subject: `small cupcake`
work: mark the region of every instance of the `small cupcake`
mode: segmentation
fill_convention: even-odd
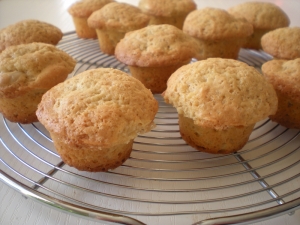
[[[171,0],[140,0],[139,3],[139,8],[141,8],[143,12],[151,16],[150,25],[168,24],[173,25],[180,29],[182,29],[184,21],[187,15],[192,11],[196,9],[196,5],[194,1],[192,0],[175,0],[177,1]]]
[[[262,69],[263,73],[267,79],[274,87],[278,97],[278,109],[275,115],[270,116],[270,119],[288,128],[293,128],[300,129],[300,58],[292,60],[272,60],[267,62],[263,64]]]
[[[164,25],[151,25],[141,29],[127,33],[123,39],[117,44],[115,55],[118,60],[128,65],[132,76],[139,80],[149,89],[154,93],[162,93],[166,88],[166,83],[170,75],[176,70],[183,65],[188,64],[191,60],[199,51],[197,43],[193,38],[183,32],[179,29],[172,25],[162,24]]]
[[[92,28],[96,30],[98,38],[101,51],[109,55],[113,55],[117,44],[125,35],[125,33],[142,28],[148,25],[150,18],[145,14],[138,8],[134,6],[124,3],[118,3],[116,2],[108,4],[101,9],[96,11],[89,17],[88,21],[88,25]]]
[[[274,58],[281,59],[295,59],[300,57],[300,27],[287,27],[283,28],[279,28],[275,30],[269,32],[264,35],[261,40],[262,49],[267,53],[274,57]]]
[[[106,171],[120,166],[130,155],[132,149],[133,139],[140,133],[148,132],[154,125],[153,121],[158,109],[158,104],[151,92],[144,87],[142,83],[125,73],[119,70],[108,68],[100,68],[98,69],[88,70],[77,75],[54,87],[44,95],[41,102],[38,107],[37,116],[39,120],[49,132],[57,151],[65,163],[80,170],[95,172],[98,171]]]
[[[76,62],[71,56],[52,45],[43,43],[31,43],[13,46],[10,46],[0,53],[0,111],[6,118],[12,122],[27,123],[38,122],[35,112],[43,94],[52,87],[59,83],[64,81],[73,70],[75,66]]]
[[[77,2],[76,2],[69,7],[68,11],[69,13],[72,17],[76,32],[78,36],[79,37],[89,39],[87,38],[92,38],[96,39],[97,35],[95,29],[89,27],[87,21],[89,16],[95,11],[100,9],[105,5],[109,3],[114,2],[114,0],[81,0]]]
[[[187,17],[184,23],[183,27],[183,31],[196,39],[201,47],[200,51],[197,57],[198,60],[201,60],[213,57],[237,59],[239,51],[241,47],[245,42],[247,37],[249,37],[253,32],[253,26],[248,22],[244,19],[235,18],[226,11],[221,9],[212,8],[207,8],[196,10],[190,13]]]
[[[256,122],[264,119],[271,115],[275,114],[277,107],[277,99],[275,90],[256,69],[244,63],[230,59],[213,58],[193,63],[182,67],[172,74],[168,81],[167,88],[163,95],[166,102],[171,104],[177,109],[179,116],[179,123],[181,136],[188,144],[200,151],[217,154],[228,154],[239,150],[246,144]]]
[[[29,43],[36,42],[46,43],[50,44],[55,45],[62,39],[63,34],[61,30],[55,26],[51,24],[44,22],[36,20],[24,20],[17,23],[11,25],[0,30],[0,52],[6,48],[10,46]]]
[[[272,3],[264,2],[245,2],[230,8],[228,11],[229,13],[238,18],[244,18],[253,25],[254,31],[252,35],[247,38],[247,42],[241,47],[255,49],[261,49],[261,37],[266,33],[272,30],[283,27],[288,27],[290,22],[290,21],[287,15],[281,8],[276,5]]]

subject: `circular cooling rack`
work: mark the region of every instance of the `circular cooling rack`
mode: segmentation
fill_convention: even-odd
[[[160,95],[154,95],[160,105],[155,119],[156,127],[148,133],[139,136],[135,139],[131,156],[122,166],[108,172],[91,173],[78,171],[64,164],[55,150],[48,133],[40,123],[24,124],[12,123],[2,117],[0,124],[1,134],[0,157],[1,180],[27,197],[64,211],[95,220],[115,222],[122,224],[232,224],[242,222],[251,222],[286,213],[291,213],[300,207],[300,143],[299,130],[285,128],[267,119],[257,123],[246,146],[238,152],[230,155],[213,155],[199,152],[186,144],[180,137],[177,112],[173,107],[165,103]],[[72,76],[86,70],[101,67],[112,67],[129,72],[126,66],[114,58],[101,52],[97,40],[87,40],[79,39],[74,32],[66,34],[58,47],[73,56],[78,62]],[[260,70],[262,63],[271,59],[266,53],[242,49],[239,56],[240,60]]]

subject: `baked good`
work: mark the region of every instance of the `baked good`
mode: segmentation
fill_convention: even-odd
[[[95,29],[89,27],[87,21],[89,16],[95,11],[100,9],[105,5],[109,3],[114,2],[114,0],[81,0],[77,2],[76,2],[69,7],[68,11],[71,16],[74,24],[77,35],[81,38],[92,38],[96,39],[97,35]]]
[[[244,18],[253,25],[254,30],[252,35],[247,38],[247,42],[241,47],[247,48],[254,49],[261,49],[261,37],[266,33],[272,30],[283,27],[288,27],[290,22],[289,18],[285,12],[279,7],[273,3],[265,2],[246,2],[239,4],[228,9],[229,13],[238,18]]]
[[[274,89],[256,69],[242,62],[233,59],[211,58],[206,60],[202,60],[182,67],[172,74],[168,81],[166,90],[163,94],[165,101],[171,104],[177,109],[179,116],[179,123],[181,136],[188,144],[200,151],[217,154],[226,154],[240,150],[246,143],[256,122],[262,120],[275,113],[277,108],[277,97]]]
[[[168,24],[173,25],[180,29],[182,29],[183,23],[186,17],[191,11],[195,10],[197,6],[193,0],[175,0],[177,1],[171,0],[140,0],[138,5],[144,13],[148,14],[151,18],[149,24],[153,25],[164,24]]]
[[[40,42],[55,45],[62,39],[63,34],[61,30],[55,26],[51,24],[44,22],[36,20],[24,20],[8,26],[0,30],[0,52],[4,50],[6,47],[14,45],[23,44],[34,42]]]
[[[106,171],[120,166],[129,156],[132,149],[133,139],[140,133],[148,132],[154,125],[153,120],[158,109],[158,104],[151,92],[144,87],[138,80],[119,70],[108,68],[99,68],[85,71],[50,89],[43,97],[41,102],[38,107],[37,116],[39,120],[49,132],[54,143],[56,149],[65,163],[80,170],[89,171]]]
[[[235,18],[226,11],[221,9],[206,7],[208,8],[199,9],[192,12],[187,16],[183,26],[183,31],[198,40],[201,49],[197,57],[198,60],[214,57],[227,58],[237,59],[239,51],[241,47],[244,43],[247,37],[253,33],[253,26],[248,22],[244,19]]]
[[[68,74],[72,72],[75,66],[76,62],[71,56],[52,45],[43,43],[29,43],[8,47],[0,53],[0,111],[6,118],[12,122],[29,123],[38,121],[35,112],[43,94],[49,89],[55,85],[63,81],[67,78]]]
[[[287,27],[283,28],[279,28],[275,30],[269,32],[264,35],[261,40],[262,49],[267,53],[274,57],[274,58],[281,59],[295,59],[300,57],[300,27]]]
[[[198,53],[197,42],[191,37],[172,25],[164,24],[162,25],[151,25],[141,29],[127,33],[123,39],[118,43],[115,52],[116,58],[128,66],[132,75],[133,76],[138,79],[148,88],[154,93],[162,93],[166,88],[166,83],[170,75],[181,66],[190,62],[193,57]]]
[[[139,29],[147,26],[150,19],[150,17],[145,14],[138,8],[134,6],[124,3],[118,3],[116,2],[108,4],[101,9],[96,11],[89,17],[88,21],[88,25],[96,30],[99,43],[101,51],[107,54],[113,55],[116,46],[119,41],[124,37],[125,33],[131,31]]]
[[[272,60],[267,62],[262,65],[262,71],[264,75],[272,85],[273,85],[278,97],[278,109],[275,115],[270,116],[271,120],[272,120],[288,128],[293,128],[300,129],[300,58],[292,60]]]

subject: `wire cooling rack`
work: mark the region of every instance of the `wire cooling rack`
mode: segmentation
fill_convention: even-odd
[[[27,197],[61,210],[91,219],[122,224],[225,224],[248,223],[286,213],[291,213],[300,207],[300,143],[299,130],[287,129],[269,120],[265,120],[257,123],[246,146],[238,152],[230,155],[212,155],[199,152],[188,146],[180,137],[177,111],[165,103],[160,95],[154,95],[160,105],[155,120],[157,126],[148,133],[139,136],[135,139],[131,156],[122,166],[108,172],[95,173],[81,172],[64,164],[55,150],[48,133],[40,123],[24,125],[10,122],[2,117],[0,124],[1,134],[0,143],[0,179]],[[88,69],[100,67],[112,67],[128,72],[128,68],[113,57],[101,53],[97,41],[78,39],[75,33],[67,33],[57,47],[71,54],[78,62],[72,76]],[[263,62],[270,60],[269,56],[259,51],[241,50],[239,60],[243,61],[259,70]]]

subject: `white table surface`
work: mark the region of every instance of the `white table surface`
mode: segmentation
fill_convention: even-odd
[[[90,221],[84,218],[80,218],[76,216],[64,213],[57,210],[28,199],[25,199],[21,194],[7,186],[5,183],[0,182],[0,224],[3,225],[17,224],[28,225],[35,225],[37,224],[52,225],[72,224],[77,225],[101,224],[103,223]],[[63,32],[72,31],[75,29],[70,16],[67,12],[68,7],[76,0],[0,0],[0,29],[14,23],[24,19],[38,19],[52,24],[60,28]],[[291,21],[290,26],[300,26],[300,0],[268,0],[280,6],[288,15]],[[295,225],[300,224],[300,210],[298,210],[293,216],[285,215],[261,222],[255,223],[257,225]],[[212,0],[208,1],[202,0],[195,0],[199,8],[208,6],[226,9],[241,2],[246,2],[243,0]],[[119,2],[126,2],[137,6],[138,0],[125,0]]]

